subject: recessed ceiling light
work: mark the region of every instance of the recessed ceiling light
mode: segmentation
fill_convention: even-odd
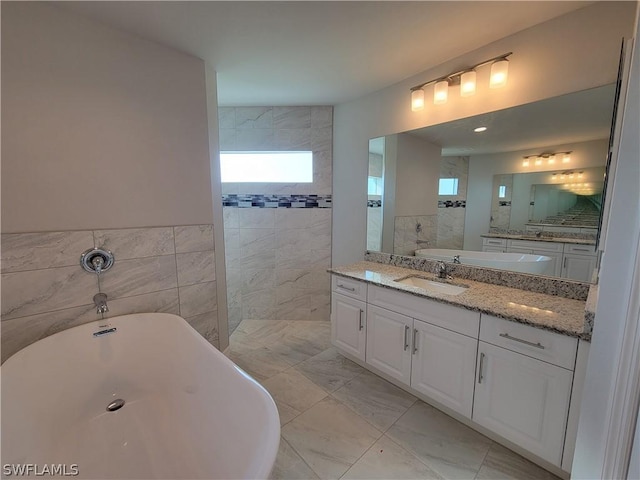
[[[479,133],[479,132],[483,132],[487,130],[487,127],[483,126],[479,127],[478,127],[474,129],[474,132]]]

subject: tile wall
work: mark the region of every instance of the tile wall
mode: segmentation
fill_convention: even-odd
[[[421,216],[396,216],[394,227],[394,254],[399,255],[413,255],[415,250],[425,248],[433,248],[436,243],[437,235],[437,227],[438,215],[423,215]]]
[[[213,225],[185,226],[106,230],[3,234],[1,238],[2,283],[1,328],[2,361],[31,343],[68,328],[100,319],[93,303],[93,296],[99,292],[107,293],[109,310],[104,317],[143,312],[166,312],[180,315],[214,345],[218,346],[218,328],[213,230]],[[111,269],[100,276],[84,271],[79,263],[81,253],[94,246],[108,249],[114,254],[115,262]]]
[[[326,269],[330,267],[331,246],[332,138],[332,107],[219,107],[220,139],[220,151],[254,151],[307,150],[313,152],[313,183],[227,183],[222,185],[224,210],[225,249],[229,329],[230,334],[243,319],[292,320],[329,320],[330,308],[330,281]]]

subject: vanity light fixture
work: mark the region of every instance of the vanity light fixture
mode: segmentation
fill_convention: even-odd
[[[505,86],[507,82],[508,72],[508,61],[506,57],[493,61],[491,68],[490,84],[490,88],[499,88]]]
[[[506,86],[508,71],[508,57],[514,52],[508,52],[459,71],[448,74],[410,88],[411,94],[411,105],[412,111],[418,111],[424,109],[424,88],[428,85],[434,84],[434,104],[441,104],[446,103],[448,96],[448,90],[450,86],[460,86],[460,95],[464,97],[474,95],[476,91],[476,69],[485,65],[491,64],[490,88],[496,88]]]
[[[460,94],[462,97],[466,97],[474,95],[476,91],[476,74],[475,70],[471,70],[461,74],[460,87]]]
[[[446,103],[448,96],[449,79],[445,79],[435,83],[434,88],[434,104],[442,104]]]
[[[412,90],[411,99],[412,111],[419,111],[424,109],[425,102],[424,101],[424,89],[418,89],[416,90]]]
[[[529,159],[534,159],[534,165],[539,166],[543,164],[544,160],[546,160],[547,164],[551,165],[555,164],[556,156],[562,154],[563,158],[562,163],[567,163],[570,161],[570,157],[571,151],[567,151],[565,152],[544,152],[539,154],[535,154],[523,156],[524,160],[522,164],[525,168],[530,165]]]

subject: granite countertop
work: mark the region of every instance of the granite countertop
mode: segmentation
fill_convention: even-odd
[[[585,301],[577,300],[474,281],[453,279],[447,283],[469,286],[466,291],[458,295],[448,295],[394,282],[408,276],[418,276],[430,279],[436,279],[435,275],[425,272],[373,262],[364,261],[330,269],[333,274],[404,292],[491,315],[586,340],[590,340],[591,329],[585,326]]]
[[[595,245],[595,240],[593,239],[580,238],[562,237],[555,237],[543,235],[539,237],[533,235],[515,234],[497,233],[487,233],[481,235],[481,237],[492,238],[498,238],[533,241],[546,242],[564,243],[588,245]]]

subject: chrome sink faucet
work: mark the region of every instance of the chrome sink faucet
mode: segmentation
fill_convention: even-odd
[[[96,313],[99,314],[103,314],[108,312],[109,310],[107,303],[107,295],[103,293],[99,293],[95,295],[94,295],[93,299],[94,303],[97,308]]]

